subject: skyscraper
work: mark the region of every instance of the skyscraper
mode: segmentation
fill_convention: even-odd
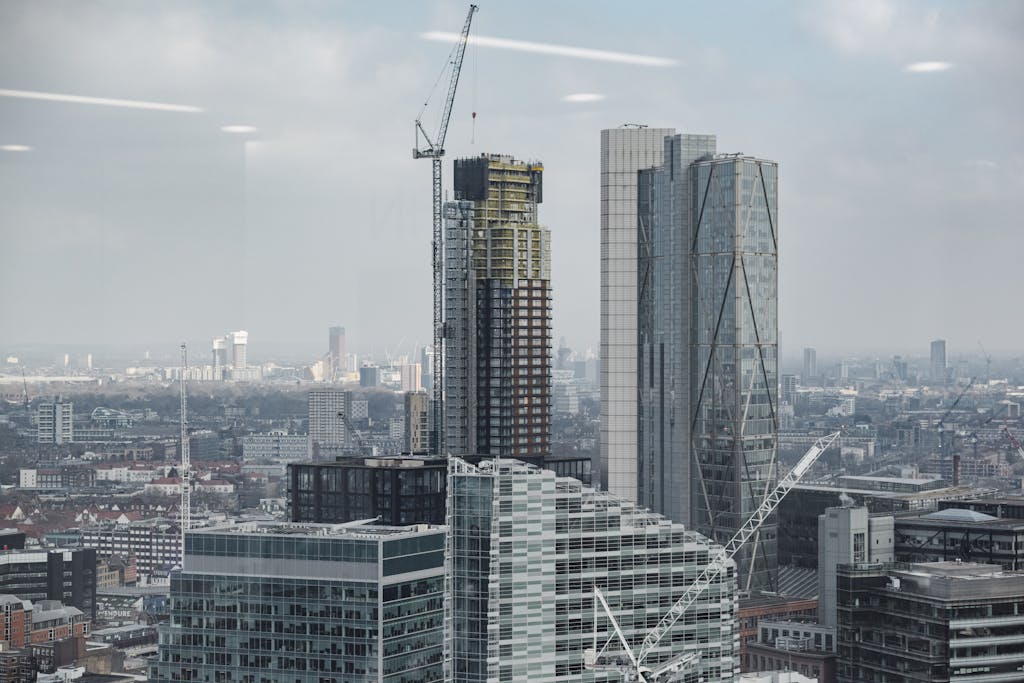
[[[444,449],[451,454],[535,458],[549,454],[552,410],[551,341],[550,231],[537,223],[537,209],[542,200],[542,164],[522,162],[505,155],[484,154],[478,157],[455,160],[454,174],[455,201],[445,204],[446,229],[445,296],[446,321]]]
[[[412,454],[425,454],[430,452],[430,399],[425,390],[405,393],[404,400],[405,434],[403,447],[405,452]]]
[[[328,372],[326,378],[329,381],[335,381],[346,372],[345,333],[345,328],[339,326],[329,327]]]
[[[671,135],[664,138],[664,163],[659,168],[639,171],[638,212],[638,364],[638,417],[637,502],[680,523],[691,524],[691,499],[691,357],[694,278],[691,274],[691,246],[695,203],[694,161],[715,154],[716,137],[708,135]]]
[[[724,542],[738,530],[772,489],[776,481],[778,380],[777,355],[778,321],[777,240],[778,232],[777,163],[741,155],[722,155],[694,162],[691,175],[694,185],[690,275],[693,284],[690,299],[691,323],[691,437],[695,484],[692,525],[718,542]],[[774,515],[736,556],[742,590],[774,588],[777,565],[777,527]]]
[[[665,136],[674,134],[674,129],[638,126],[601,130],[601,157],[600,224],[601,242],[600,375],[601,395],[599,476],[602,486],[615,495],[637,501],[637,398],[637,323],[638,303],[637,272],[637,172],[641,169],[661,166]]]
[[[56,444],[72,443],[73,439],[73,402],[58,400],[53,402],[40,404],[37,409],[37,443]]]
[[[801,378],[802,385],[807,386],[817,377],[816,350],[812,347],[806,347],[803,351],[803,372]]]
[[[231,343],[232,359],[232,371],[243,371],[247,369],[247,349],[248,333],[245,331],[235,331],[228,335]]]
[[[947,368],[946,361],[946,340],[939,339],[931,342],[930,347],[930,376],[933,383],[945,384]]]
[[[225,337],[217,337],[212,340],[212,360],[214,379],[218,381],[224,379],[225,372],[228,367],[227,350],[227,341]]]
[[[594,610],[593,586],[601,589],[626,638],[636,646],[696,578],[719,547],[702,536],[659,515],[568,478],[512,460],[486,461],[475,467],[455,459],[449,479],[447,562],[451,576],[446,589],[451,612],[446,635],[446,680],[461,683],[499,681],[546,683],[577,681],[621,680],[618,675],[584,670],[584,650],[615,636],[609,618]],[[654,665],[684,653],[700,653],[699,665],[684,681],[732,681],[738,672],[739,637],[734,564],[730,564],[651,652],[644,664]],[[626,657],[614,639],[606,653],[611,660]]]

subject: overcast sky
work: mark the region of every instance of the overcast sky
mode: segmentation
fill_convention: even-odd
[[[0,4],[0,89],[185,105],[202,111],[171,111],[0,96],[0,347],[26,342],[95,343],[200,341],[232,329],[248,329],[254,359],[262,342],[326,342],[328,325],[343,324],[356,350],[410,350],[430,337],[430,164],[412,159],[413,123],[451,48],[422,34],[460,29],[468,6],[460,2],[49,2],[8,0]],[[545,163],[545,192],[539,218],[552,230],[555,333],[576,347],[597,347],[599,332],[599,130],[629,122],[718,135],[718,149],[780,162],[780,337],[783,356],[807,344],[831,350],[926,349],[929,339],[945,336],[956,349],[1020,350],[1024,328],[1020,300],[1024,234],[1024,3],[917,3],[870,1],[794,3],[484,2],[473,23],[473,35],[657,57],[662,60],[608,61],[479,45],[468,50],[447,145],[446,177],[452,157],[497,151]],[[225,125],[254,125],[256,134],[225,133]]]

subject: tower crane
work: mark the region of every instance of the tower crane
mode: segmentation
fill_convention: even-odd
[[[634,651],[621,629],[611,609],[599,588],[594,587],[595,611],[600,607],[612,624],[614,635],[598,651],[595,621],[594,648],[584,653],[584,666],[590,669],[599,668],[601,655],[613,639],[618,639],[630,663],[626,668],[627,680],[643,683],[652,683],[693,666],[699,658],[697,653],[683,653],[653,668],[644,665],[645,660],[704,591],[716,582],[728,563],[745,543],[749,541],[792,489],[817,460],[841,435],[838,431],[817,440],[792,469],[762,501],[758,508],[728,542],[710,558],[705,568],[646,636],[638,649]]]
[[[1018,458],[1019,458],[1018,462],[1024,462],[1024,449],[1015,437],[1005,425],[1003,430],[1010,440],[1016,450]]]
[[[184,561],[186,534],[191,526],[191,497],[192,475],[190,464],[190,458],[187,421],[187,392],[186,387],[188,366],[186,344],[182,343],[180,347],[181,357],[180,400],[181,418],[180,416],[181,484],[180,519],[181,537],[182,567],[184,568]]]
[[[413,151],[413,159],[428,158],[432,160],[432,208],[433,226],[432,249],[433,291],[433,338],[434,352],[432,360],[432,389],[435,451],[439,454],[444,454],[443,433],[443,376],[442,349],[444,336],[443,305],[444,272],[443,267],[442,165],[441,160],[445,152],[444,145],[473,15],[479,8],[471,3],[460,37],[453,50],[450,60],[452,71],[446,99],[443,106],[438,130],[431,139],[422,123],[423,110],[415,120],[415,144]]]

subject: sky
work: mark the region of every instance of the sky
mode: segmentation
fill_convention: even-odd
[[[429,32],[459,32],[469,5],[455,2],[64,2],[7,0],[0,13],[0,350],[26,344],[202,343],[229,330],[248,329],[251,357],[260,358],[260,344],[327,342],[328,325],[345,325],[351,348],[363,353],[407,353],[430,338],[430,163],[412,158],[414,123],[452,48]],[[1024,233],[1020,200],[1024,191],[1024,4],[1007,2],[556,2],[481,2],[466,56],[446,145],[445,186],[449,187],[452,158],[494,151],[545,163],[545,190],[539,218],[553,233],[554,334],[578,349],[597,348],[599,337],[599,132],[629,122],[718,135],[718,150],[756,155],[780,163],[780,353],[785,357],[808,345],[837,351],[920,350],[941,336],[956,350],[1018,351],[1024,329],[1019,309]],[[178,105],[175,110],[15,96],[24,91]],[[494,38],[626,54],[627,59],[563,49],[521,50]],[[447,80],[441,79],[423,119],[433,131]],[[252,126],[253,133],[224,132],[224,126]]]

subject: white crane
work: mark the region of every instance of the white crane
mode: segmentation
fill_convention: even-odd
[[[629,665],[625,671],[628,680],[646,683],[657,681],[665,675],[677,673],[695,664],[700,657],[695,653],[684,653],[652,669],[643,665],[644,661],[701,594],[717,580],[727,564],[776,509],[782,500],[817,460],[839,437],[842,432],[836,432],[817,440],[792,469],[762,501],[759,507],[736,533],[709,561],[704,569],[644,639],[639,649],[634,651],[620,628],[610,607],[599,589],[594,587],[595,611],[600,607],[612,624],[615,638],[619,641],[629,660]],[[600,668],[600,657],[614,638],[609,638],[601,649],[597,649],[596,622],[595,618],[594,648],[584,654],[586,668]]]
[[[191,471],[187,422],[187,398],[186,385],[188,369],[186,344],[182,343],[180,347],[181,357],[180,398],[180,433],[181,469],[180,475],[181,481],[180,524],[181,530],[181,564],[184,569],[185,540],[186,534],[191,526],[191,504],[190,500],[192,477]]]
[[[470,5],[461,34],[450,59],[452,72],[447,95],[440,118],[439,128],[432,140],[421,123],[422,111],[415,121],[415,145],[413,152],[413,159],[430,158],[433,166],[432,183],[433,197],[432,211],[433,221],[432,253],[433,283],[433,337],[434,351],[432,359],[432,386],[435,453],[444,454],[443,433],[443,377],[442,350],[444,334],[443,311],[443,294],[444,282],[443,259],[442,170],[441,160],[445,152],[444,145],[473,15],[478,9],[477,5]],[[426,146],[420,146],[421,135]]]

